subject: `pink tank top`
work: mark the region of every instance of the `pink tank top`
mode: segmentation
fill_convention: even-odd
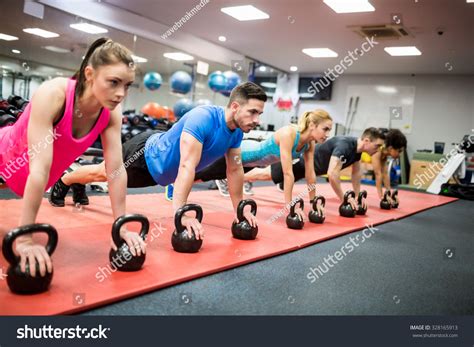
[[[72,130],[74,107],[74,100],[76,81],[70,78],[67,85],[65,110],[63,116],[46,137],[41,142],[34,144],[30,144],[30,150],[28,146],[27,132],[31,108],[31,102],[26,108],[24,112],[19,119],[14,125],[0,129],[0,175],[6,182],[10,189],[18,195],[23,196],[26,183],[29,173],[29,153],[32,157],[46,147],[48,143],[53,143],[53,158],[46,190],[50,187],[60,178],[63,173],[75,160],[91,146],[100,134],[109,124],[110,116],[110,111],[104,108],[91,131],[86,135],[79,139],[74,138],[72,134]]]

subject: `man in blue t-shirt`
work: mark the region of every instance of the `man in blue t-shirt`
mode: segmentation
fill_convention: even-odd
[[[234,88],[226,108],[215,106],[202,106],[194,108],[186,114],[166,132],[143,132],[122,145],[124,167],[127,173],[127,187],[134,188],[158,185],[164,186],[174,182],[173,207],[175,211],[186,203],[194,181],[195,173],[225,155],[227,163],[227,174],[234,211],[242,199],[243,181],[243,170],[240,158],[241,154],[240,146],[244,132],[248,132],[257,126],[267,97],[262,88],[251,82],[245,82]],[[106,181],[108,175],[118,176],[123,173],[123,169],[113,173],[106,172],[105,163],[85,166],[65,175],[53,186],[49,200],[53,206],[64,206],[64,199],[71,185]],[[198,220],[184,215],[181,222],[188,230],[192,229],[198,239],[203,236],[203,229]],[[120,198],[111,197],[112,209],[124,203],[125,195]],[[255,217],[248,210],[244,215],[255,227],[257,222]],[[89,204],[84,192],[81,197],[74,196],[75,202]]]

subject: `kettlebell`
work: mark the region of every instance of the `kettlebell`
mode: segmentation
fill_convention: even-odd
[[[352,218],[356,216],[356,211],[352,208],[351,204],[348,202],[349,198],[355,198],[355,192],[351,190],[350,190],[345,193],[343,203],[340,205],[339,210],[340,216]]]
[[[120,230],[123,224],[130,222],[140,222],[141,224],[140,237],[145,241],[149,230],[149,222],[147,218],[140,214],[127,214],[116,219],[112,227],[112,237],[114,244],[117,246],[117,250],[111,249],[109,253],[109,258],[111,265],[115,267],[119,271],[128,272],[140,270],[145,262],[145,254],[141,253],[141,255],[133,256],[127,243],[120,237]]]
[[[298,203],[302,211],[304,208],[304,202],[301,198],[297,198],[292,205],[290,209],[290,212],[286,219],[286,223],[289,229],[303,229],[304,223],[304,222],[299,215],[295,213],[295,207]]]
[[[250,205],[251,207],[251,213],[256,217],[257,209],[257,205],[255,201],[251,199],[241,200],[237,208],[237,214],[238,222],[233,221],[232,228],[232,234],[234,238],[244,240],[254,240],[258,233],[258,226],[253,227],[243,215],[245,206]]]
[[[181,220],[184,214],[189,211],[196,211],[196,219],[201,223],[203,216],[203,212],[201,206],[194,204],[186,204],[177,210],[175,214],[175,229],[172,235],[172,245],[174,250],[178,252],[185,253],[194,253],[198,252],[201,247],[203,242],[202,239],[196,239],[194,234],[190,229],[187,233],[185,232],[186,228],[182,224]]]
[[[13,243],[19,236],[35,232],[45,232],[48,236],[48,241],[46,247],[47,253],[51,256],[55,250],[58,242],[58,235],[57,231],[52,225],[46,224],[31,224],[19,227],[12,230],[5,236],[2,247],[3,255],[10,265],[7,271],[7,284],[11,291],[18,294],[34,294],[44,292],[48,290],[52,280],[54,270],[50,273],[46,272],[45,276],[41,276],[38,262],[36,262],[36,276],[32,277],[30,273],[29,263],[27,260],[25,272],[22,272],[20,266],[20,257],[15,255],[13,249]]]
[[[308,217],[310,221],[310,222],[315,223],[321,224],[325,221],[325,217],[324,214],[319,212],[317,208],[317,202],[321,200],[321,205],[324,209],[325,205],[325,198],[322,196],[317,196],[313,199],[312,204],[312,211],[310,211]]]
[[[358,208],[356,212],[357,215],[365,215],[367,211],[367,207],[363,207],[362,203],[362,199],[366,199],[367,197],[367,193],[364,189],[363,191],[360,191],[358,197]]]
[[[389,201],[388,202],[388,197],[392,196],[389,190],[386,190],[384,194],[383,198],[380,203],[380,208],[385,210],[389,210],[391,209],[391,205]]]
[[[398,190],[396,189],[391,192],[392,202],[391,208],[397,208],[399,207],[398,194]]]

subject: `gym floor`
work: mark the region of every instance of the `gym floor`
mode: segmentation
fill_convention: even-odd
[[[452,203],[438,207],[395,221],[376,226],[374,235],[342,259],[313,283],[306,277],[311,267],[315,268],[324,264],[324,259],[338,250],[360,231],[325,241],[303,249],[187,282],[83,313],[85,315],[307,315],[466,315],[474,313],[474,230],[474,204],[469,201],[459,200]],[[130,189],[129,194],[162,192],[162,188]],[[0,191],[0,199],[15,198],[7,189]],[[208,190],[208,184],[196,184],[194,190]],[[256,186],[269,185],[259,182]]]

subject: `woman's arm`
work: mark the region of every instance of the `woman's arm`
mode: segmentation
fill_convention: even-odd
[[[292,163],[292,149],[296,135],[296,130],[292,127],[285,127],[280,130],[278,135],[279,139],[280,157],[284,179],[284,191],[285,203],[288,207],[292,200],[292,195],[294,183],[294,177]]]
[[[383,172],[382,173],[383,168],[384,164],[383,166],[381,155],[381,152],[378,152],[373,155],[372,155],[371,159],[375,177],[375,181],[377,192],[380,200],[383,196],[382,188]]]
[[[309,145],[309,149],[304,152],[305,170],[305,176],[307,183],[308,187],[308,191],[310,200],[314,199],[316,192],[316,175],[314,167],[314,162],[315,144],[313,140]]]

